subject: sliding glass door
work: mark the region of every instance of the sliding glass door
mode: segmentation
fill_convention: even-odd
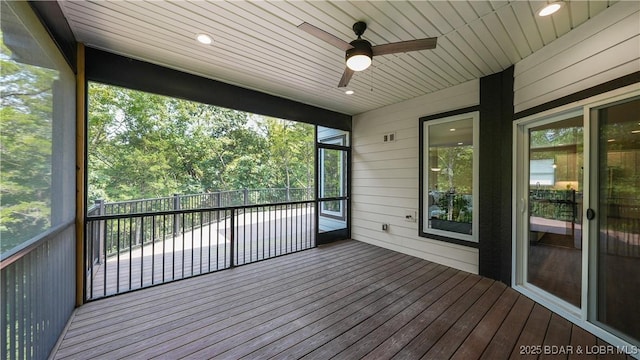
[[[578,308],[581,302],[582,217],[583,170],[583,157],[584,141],[583,120],[581,115],[570,114],[548,122],[527,126],[528,158],[528,189],[526,193],[528,205],[527,259],[527,282],[542,289]]]
[[[640,92],[636,89],[583,102],[572,108],[565,108],[520,120],[514,126],[516,149],[514,161],[514,218],[515,222],[514,243],[514,287],[529,296],[587,328],[611,343],[640,345],[640,279]]]
[[[602,326],[619,335],[640,341],[640,257],[640,97],[595,108],[590,111],[591,123],[597,128],[591,138],[594,169],[591,189],[593,209],[594,225],[590,237],[593,245],[591,261],[591,284],[595,291],[589,300],[595,304],[590,309],[591,317]]]

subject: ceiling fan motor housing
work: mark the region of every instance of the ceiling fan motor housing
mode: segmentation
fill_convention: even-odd
[[[372,46],[370,42],[366,40],[362,39],[356,39],[349,43],[353,46],[353,48],[346,50],[345,60],[347,60],[351,57],[357,55],[365,55],[371,58],[373,57]]]

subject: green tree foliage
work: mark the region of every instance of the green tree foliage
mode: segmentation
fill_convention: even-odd
[[[57,77],[57,71],[37,66],[20,63],[12,58],[12,52],[2,41],[1,45],[0,60],[0,202],[0,251],[4,252],[22,243],[45,230],[51,226],[51,177],[53,84]]]
[[[311,187],[313,179],[313,127],[305,124],[260,116],[208,105],[100,84],[91,83],[89,94],[89,202],[99,199],[114,201],[170,196],[175,193],[199,193],[248,188],[295,187]]]

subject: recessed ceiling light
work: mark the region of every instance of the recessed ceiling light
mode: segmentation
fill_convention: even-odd
[[[632,134],[636,134],[640,133],[640,130],[635,130],[631,131]]]
[[[458,142],[457,145],[463,145],[463,142]]]
[[[201,33],[196,35],[196,40],[201,43],[207,45],[211,44],[213,42],[212,38],[209,35]]]
[[[457,130],[455,128],[451,128],[450,127],[449,131],[453,132]]]
[[[438,172],[441,171],[441,168],[437,167],[434,167],[429,169],[434,172]]]
[[[345,94],[350,95],[354,94],[354,91],[352,90],[347,90],[346,89]]]
[[[561,1],[557,1],[559,2],[553,2],[545,6],[537,12],[538,16],[545,17],[543,16],[548,16],[558,11],[562,7],[564,3]]]
[[[606,141],[611,142],[615,142],[615,139],[609,139]]]

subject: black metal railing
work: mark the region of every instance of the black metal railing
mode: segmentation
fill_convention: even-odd
[[[116,202],[106,202],[102,200],[96,200],[94,205],[87,210],[88,217],[123,214],[138,214],[179,210],[206,209],[250,205],[281,203],[314,200],[313,188],[268,188],[266,189],[244,189],[185,195],[177,194],[167,197],[147,199],[140,199]],[[95,264],[100,263],[101,257],[113,255],[119,248],[115,238],[120,238],[121,233],[130,234],[123,229],[117,231],[113,229],[115,224],[103,222],[87,230],[88,237],[94,241],[90,246],[93,252],[88,259]],[[156,233],[164,232],[178,234],[181,228],[181,216],[174,215],[169,218],[163,220],[162,224],[155,227]],[[140,245],[141,239],[150,237],[149,228],[144,235],[140,227],[141,223],[135,223],[136,231],[132,232],[132,240],[134,245]],[[209,219],[205,217],[203,224],[207,226]],[[186,220],[196,222],[200,219],[195,218]],[[165,228],[170,226],[171,230]],[[131,224],[122,224],[131,226]]]
[[[233,267],[315,247],[315,202],[311,200],[268,204],[171,210],[124,214],[93,215],[91,211],[86,222],[86,274],[87,278],[86,299],[89,300]],[[203,204],[199,198],[196,203]]]

